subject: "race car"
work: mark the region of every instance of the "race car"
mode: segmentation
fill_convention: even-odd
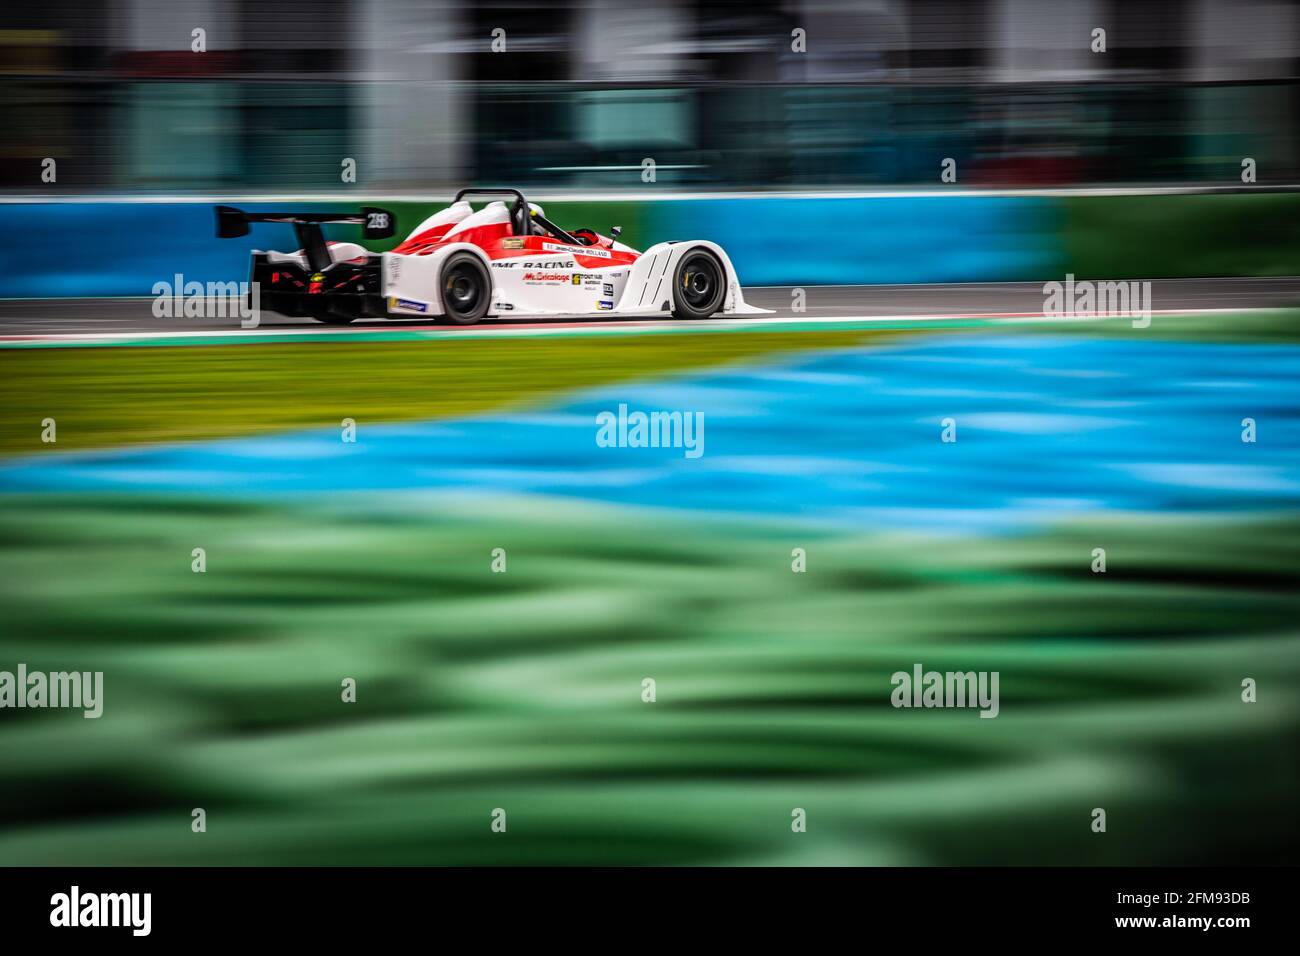
[[[218,237],[244,237],[253,222],[292,223],[300,248],[294,252],[252,251],[250,280],[258,284],[261,307],[290,316],[309,316],[327,324],[344,324],[360,318],[428,319],[462,326],[498,316],[548,316],[671,315],[680,319],[703,319],[715,314],[754,314],[768,311],[745,304],[732,261],[717,244],[703,240],[661,242],[642,253],[618,241],[619,226],[608,237],[586,227],[567,232],[547,219],[541,207],[527,201],[519,189],[460,189],[451,205],[424,220],[392,251],[376,254],[353,242],[326,242],[321,229],[325,223],[362,225],[365,239],[384,239],[395,234],[396,218],[389,210],[366,206],[358,213],[251,213],[227,206],[216,207]],[[489,201],[476,211],[469,198]]]

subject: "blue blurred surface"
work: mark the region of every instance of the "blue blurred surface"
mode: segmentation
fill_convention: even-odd
[[[0,469],[0,490],[192,490],[239,496],[314,494],[355,490],[416,490],[554,495],[634,505],[788,517],[860,526],[996,532],[1102,510],[1223,512],[1294,507],[1300,502],[1300,347],[1148,342],[1044,336],[943,337],[894,347],[833,352],[766,365],[588,390],[551,409],[426,423],[358,424],[357,444],[344,444],[334,429],[187,445],[17,459]],[[682,448],[601,448],[596,444],[596,416],[622,404],[632,411],[674,410],[705,415],[703,457],[689,459]],[[1242,418],[1257,420],[1257,443],[1240,440]],[[940,441],[945,418],[956,421],[957,442]]]
[[[1058,274],[1062,261],[1062,203],[1049,197],[915,196],[891,198],[834,198],[694,199],[651,205],[651,221],[664,237],[714,239],[727,250],[743,283],[751,285],[800,285],[1002,281],[1021,280]]]

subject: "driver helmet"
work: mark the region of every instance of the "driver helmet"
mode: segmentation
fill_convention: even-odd
[[[546,216],[541,206],[535,203],[529,202],[528,205],[532,216]],[[546,232],[539,224],[531,223],[531,231],[535,234],[543,234]]]

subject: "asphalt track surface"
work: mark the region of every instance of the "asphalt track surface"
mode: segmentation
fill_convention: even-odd
[[[928,284],[877,286],[805,286],[804,310],[793,311],[794,291],[791,287],[757,287],[744,290],[748,303],[774,312],[771,318],[795,321],[834,317],[967,317],[1012,318],[1042,315],[1044,304],[1043,283]],[[153,315],[152,298],[0,300],[0,336],[46,337],[179,332],[229,332],[240,328],[238,318],[160,318]],[[1274,308],[1300,305],[1300,278],[1152,279],[1150,307],[1157,312]],[[659,326],[676,320],[639,317],[513,317],[490,319],[473,328],[482,332],[530,326],[618,325],[627,323]],[[285,317],[269,312],[262,314],[257,331],[272,333],[292,328],[339,329],[306,319]],[[343,327],[357,330],[430,329],[428,321],[365,320]]]

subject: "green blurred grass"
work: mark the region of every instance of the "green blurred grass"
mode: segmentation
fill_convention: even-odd
[[[0,864],[239,863],[1145,863],[1270,862],[1294,859],[1300,777],[1299,519],[1291,515],[1240,521],[1117,515],[1079,527],[993,540],[861,535],[552,502],[357,495],[278,505],[124,494],[0,496],[0,666],[106,671],[106,717],[90,722],[71,712],[0,712]],[[290,427],[461,414],[544,399],[564,389],[812,348],[880,340],[871,332],[797,332],[381,344],[0,352],[0,452],[39,452],[39,419],[59,418],[59,449],[141,441],[185,440]],[[1002,714],[892,711],[888,675],[919,661],[927,668],[1002,671]],[[1133,330],[1126,319],[1077,327],[1089,334],[1293,341],[1296,313],[1155,319],[1151,330]],[[1089,574],[1092,547],[1107,547],[1110,574]],[[793,546],[809,548],[809,574],[789,572]],[[359,680],[358,704],[339,702],[341,677]],[[1243,676],[1259,680],[1260,703],[1239,702]],[[209,810],[209,833],[189,832],[192,807]],[[489,573],[493,547],[509,550],[509,573]],[[489,832],[492,808],[509,811],[508,835]],[[791,808],[809,811],[809,833],[790,833]],[[1108,809],[1108,834],[1087,829],[1094,806]],[[207,548],[209,573],[191,574],[190,550]],[[659,702],[641,703],[641,678],[658,680]]]
[[[554,338],[486,338],[388,343],[257,344],[221,346],[0,350],[0,454],[36,453],[137,443],[201,440],[292,428],[336,427],[345,416],[363,422],[416,420],[469,414],[546,399],[566,390],[797,351],[839,347],[899,334],[883,331],[771,332]],[[58,445],[41,443],[41,421],[49,416],[57,421]]]
[[[105,717],[92,722],[73,712],[5,712],[0,723],[0,864],[753,863],[1121,863],[1268,862],[1294,855],[1300,718],[1300,518],[1280,517],[1237,522],[1116,515],[1081,527],[992,540],[860,535],[550,502],[353,496],[311,505],[262,505],[173,497],[36,495],[0,498],[0,577],[7,593],[0,662],[105,671]],[[889,674],[917,662],[928,668],[1001,671],[1001,716],[889,708]],[[498,806],[509,812],[508,834],[491,834],[488,815]],[[1091,548],[1107,547],[1109,574],[1090,574]],[[790,548],[808,548],[808,573],[790,573]],[[209,833],[190,833],[190,809],[207,808]],[[342,677],[359,681],[358,703],[339,702]],[[1240,702],[1240,680],[1258,680],[1260,703]],[[1107,808],[1109,833],[1090,833],[1090,811]],[[509,573],[489,572],[494,547],[508,550]],[[791,808],[808,810],[808,833],[790,832]],[[207,548],[208,573],[191,573],[190,550]],[[640,701],[642,678],[657,679],[658,703]]]
[[[487,338],[381,343],[252,344],[228,346],[148,347],[0,350],[0,454],[30,454],[152,442],[194,441],[297,428],[337,427],[344,417],[364,422],[417,420],[465,415],[550,400],[564,391],[730,363],[779,358],[784,353],[881,343],[938,330],[896,330],[692,332],[617,337]],[[1294,342],[1300,339],[1300,309],[1228,315],[1155,316],[1149,329],[1132,329],[1131,319],[998,325],[943,334],[1078,334],[1132,337],[1139,341],[1170,338],[1228,342]],[[41,421],[50,416],[57,421],[58,444],[41,443]]]

